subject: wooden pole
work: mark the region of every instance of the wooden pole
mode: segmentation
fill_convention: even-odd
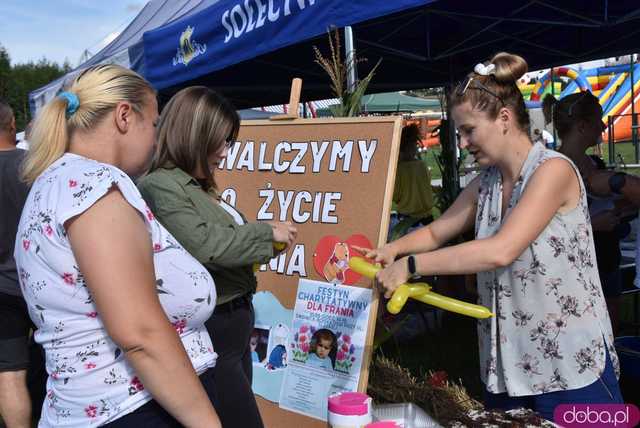
[[[299,104],[301,92],[302,84],[302,79],[298,78],[294,78],[292,81],[290,96],[287,112],[284,114],[276,115],[269,118],[271,120],[283,120],[294,119],[299,118]]]

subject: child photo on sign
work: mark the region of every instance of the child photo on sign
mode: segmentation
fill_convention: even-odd
[[[310,366],[315,367],[333,370],[334,366],[337,349],[337,340],[335,335],[331,330],[322,328],[316,331],[311,338],[310,350],[306,364]]]

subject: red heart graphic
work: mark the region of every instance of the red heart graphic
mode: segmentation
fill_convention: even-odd
[[[358,234],[354,234],[343,240],[334,235],[328,235],[321,238],[316,247],[313,257],[314,268],[319,275],[329,282],[347,285],[352,285],[362,276],[348,268],[348,261],[350,256],[355,255],[362,255],[352,247],[353,245],[366,248],[373,248],[370,242],[364,235]]]

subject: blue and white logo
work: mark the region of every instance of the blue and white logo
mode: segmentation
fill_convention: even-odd
[[[186,66],[194,59],[198,56],[205,53],[207,48],[206,44],[201,44],[196,41],[191,39],[194,31],[194,27],[188,26],[182,33],[180,37],[176,55],[173,59],[173,66],[179,64],[183,64]]]

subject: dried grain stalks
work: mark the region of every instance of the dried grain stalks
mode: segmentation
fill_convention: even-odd
[[[341,52],[341,43],[339,31],[336,27],[333,31],[328,33],[328,37],[330,52],[328,57],[325,57],[317,47],[313,46],[315,57],[315,62],[324,69],[331,81],[331,89],[335,97],[340,100],[340,104],[333,106],[329,106],[334,117],[350,117],[355,116],[360,112],[361,106],[361,100],[381,61],[380,59],[366,77],[356,83],[354,90],[350,92],[347,86],[347,75],[350,69],[354,67],[361,62],[366,62],[366,58],[358,58],[354,55],[351,57],[343,60]]]

